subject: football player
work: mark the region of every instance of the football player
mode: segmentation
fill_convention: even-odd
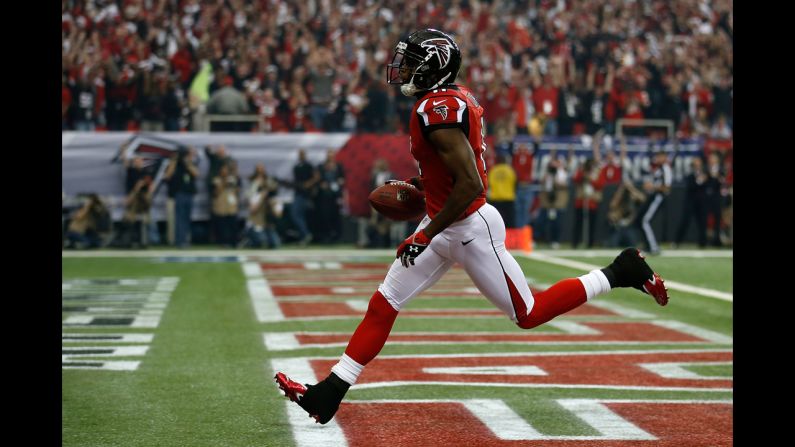
[[[314,385],[302,385],[279,371],[274,378],[286,395],[320,423],[325,424],[334,416],[347,390],[354,384],[364,368],[381,350],[400,310],[415,297],[434,284],[457,262],[462,266],[482,294],[521,328],[531,329],[571,310],[591,299],[616,287],[634,287],[652,296],[662,306],[669,300],[661,276],[652,271],[636,248],[628,248],[621,252],[608,267],[594,270],[580,277],[565,279],[535,295],[531,292],[519,265],[505,247],[505,224],[496,209],[486,202],[487,175],[483,153],[486,149],[484,111],[469,89],[455,82],[461,63],[460,49],[450,35],[434,29],[415,31],[397,44],[392,63],[387,66],[388,84],[399,84],[403,95],[417,97],[410,120],[410,151],[419,164],[419,176],[406,180],[425,190],[427,214],[414,233],[400,244],[394,261],[382,283],[372,297],[363,320],[354,332],[344,353],[325,379]]]

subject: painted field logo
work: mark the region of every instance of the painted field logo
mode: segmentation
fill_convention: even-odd
[[[91,332],[98,328],[112,328],[124,330],[131,328],[156,328],[179,279],[175,277],[163,278],[127,278],[71,279],[62,281],[62,309],[64,316],[62,342],[62,369],[80,369],[126,371],[135,371],[142,361],[126,359],[144,357],[154,336],[150,333],[123,333]],[[130,341],[143,344],[129,345]]]

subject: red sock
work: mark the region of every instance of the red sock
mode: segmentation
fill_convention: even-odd
[[[518,324],[521,328],[528,329],[533,328],[547,322],[557,316],[565,313],[579,306],[587,301],[586,291],[581,281],[576,278],[568,278],[560,281],[553,285],[545,291],[533,295],[535,303],[529,315],[521,319]]]
[[[386,300],[380,292],[376,291],[369,303],[368,309],[364,318],[352,336],[344,353],[361,365],[365,365],[377,355],[385,344],[398,313]]]

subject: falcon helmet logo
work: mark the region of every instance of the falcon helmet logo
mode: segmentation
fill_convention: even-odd
[[[454,47],[447,39],[441,38],[434,38],[423,41],[420,45],[426,51],[429,56],[435,54],[439,61],[439,68],[445,68],[451,59],[451,51]]]
[[[433,111],[441,116],[443,120],[446,120],[448,115],[448,108],[447,106],[443,104],[444,105],[440,105],[433,108]]]

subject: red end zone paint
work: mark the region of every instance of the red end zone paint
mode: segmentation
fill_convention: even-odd
[[[438,381],[468,383],[476,382],[493,383],[521,383],[584,385],[708,388],[731,388],[734,380],[705,380],[664,378],[637,365],[643,363],[733,361],[733,352],[707,352],[685,353],[656,352],[651,354],[550,355],[509,357],[465,356],[451,358],[377,358],[370,362],[358,380],[356,384],[403,381],[433,382]],[[539,367],[549,375],[543,376],[529,376],[489,374],[485,375],[434,374],[424,372],[422,368],[504,366],[530,366]],[[337,360],[311,360],[311,364],[319,378],[328,372]]]
[[[674,447],[685,446],[708,446],[713,447],[732,446],[733,436],[733,404],[634,403],[606,403],[605,405],[621,416],[660,438],[663,443],[653,443],[649,444]],[[685,420],[686,426],[682,427]]]
[[[547,333],[529,330],[512,334],[481,334],[471,335],[466,333],[456,334],[433,334],[413,335],[392,332],[387,342],[423,342],[524,342],[531,343],[535,342],[566,341],[582,342],[605,341],[681,342],[705,342],[702,339],[670,329],[664,328],[648,323],[582,323],[603,333],[596,335],[578,335],[562,333]],[[319,344],[347,342],[351,334],[295,334],[300,344]]]
[[[357,404],[343,402],[340,409],[335,417],[345,433],[349,447],[400,446],[492,446],[491,441],[498,441],[487,427],[462,405],[454,403],[419,403],[405,404],[399,403]]]
[[[659,439],[655,441],[542,440],[526,441],[507,441],[498,439],[485,425],[461,404],[448,402],[432,403],[362,403],[344,402],[336,416],[336,420],[342,427],[350,447],[367,447],[375,445],[393,446],[508,447],[633,447],[639,446],[660,447],[702,446],[719,447],[732,445],[732,404],[608,403],[604,404],[626,419]]]

